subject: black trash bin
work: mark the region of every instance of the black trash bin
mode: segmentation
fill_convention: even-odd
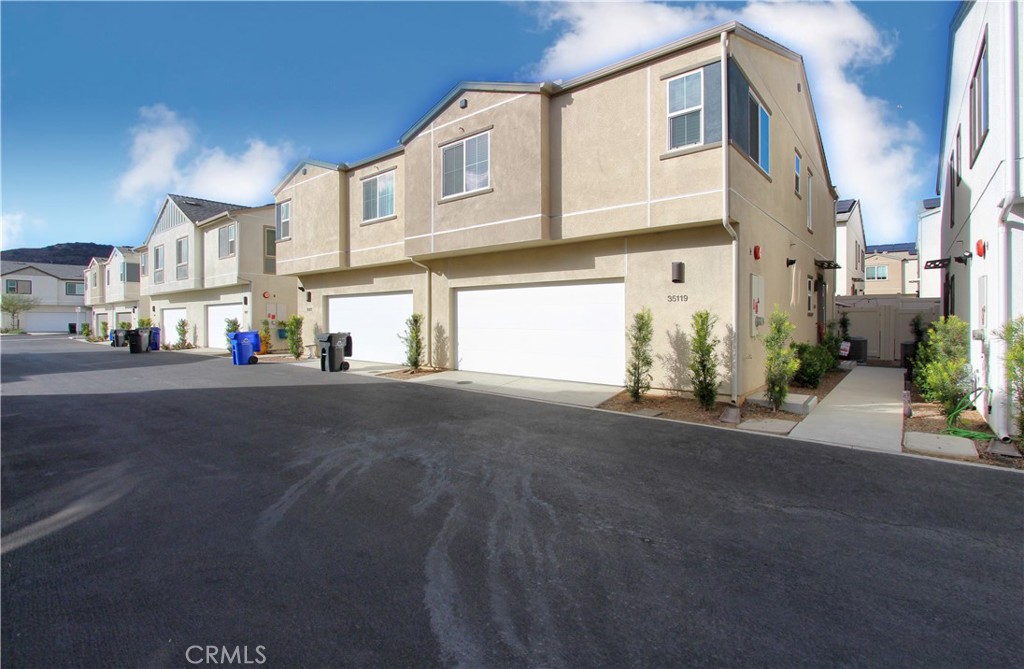
[[[123,347],[129,344],[127,336],[128,330],[119,328],[113,330],[113,333],[111,339],[111,346],[118,347]]]
[[[130,354],[149,352],[149,348],[148,331],[144,336],[142,331],[138,329],[127,330],[127,340]]]
[[[68,326],[68,334],[71,335],[76,335],[77,333],[77,324],[75,323],[69,323]]]
[[[851,336],[847,338],[850,343],[850,352],[848,358],[850,360],[854,360],[860,365],[867,365],[867,339],[864,337]]]
[[[344,358],[352,354],[352,341],[349,333],[323,333],[317,336],[320,349],[321,371],[347,371],[351,365]]]

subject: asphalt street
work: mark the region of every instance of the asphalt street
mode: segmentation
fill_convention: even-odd
[[[229,359],[167,352],[140,354],[53,337],[5,337],[0,344],[0,440],[2,532],[2,666],[14,667],[180,667],[218,665],[281,667],[1019,667],[1024,653],[1024,479],[1019,473],[831,446],[279,364],[232,367]]]

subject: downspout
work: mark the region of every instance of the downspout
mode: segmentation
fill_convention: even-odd
[[[1011,240],[1009,219],[1012,208],[1021,201],[1018,149],[1019,145],[1020,83],[1018,65],[1020,55],[1017,31],[1017,2],[1008,2],[1007,6],[1006,59],[1008,89],[1006,111],[1006,190],[1002,202],[998,220],[1001,248],[999,274],[1000,283],[1004,288],[1001,309],[1003,317],[998,325],[1005,324],[1013,318],[1012,285],[1010,274],[1012,266]],[[998,437],[1004,441],[1008,440],[1013,402],[1009,387],[1009,380],[1004,374],[1004,395],[1005,409],[1002,422],[994,427]],[[1008,351],[1004,342],[1004,360]]]
[[[739,272],[739,255],[738,236],[731,224],[730,191],[730,177],[729,162],[730,148],[728,90],[728,32],[722,32],[720,36],[721,54],[721,95],[722,117],[722,162],[723,206],[722,225],[732,238],[732,258],[733,280],[732,292],[733,312],[733,336],[731,362],[731,392],[730,401],[735,406],[738,402],[739,377],[738,348],[740,315]]]
[[[411,263],[425,270],[426,274],[426,306],[425,313],[426,335],[427,366],[433,367],[432,336],[431,306],[432,302],[432,278],[430,268],[412,258],[407,258]]]
[[[253,290],[253,279],[244,279],[240,264],[241,252],[241,226],[237,219],[232,216],[228,213],[225,217],[234,223],[235,227],[236,251],[235,256],[236,260],[239,264],[238,269],[238,276],[248,282],[249,290],[249,305],[250,330],[260,330],[254,324],[255,302]]]

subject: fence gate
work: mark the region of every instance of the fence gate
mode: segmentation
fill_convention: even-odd
[[[849,335],[863,337],[867,340],[867,357],[885,361],[900,360],[900,343],[914,340],[910,325],[916,314],[921,313],[925,326],[941,316],[941,302],[939,298],[921,298],[898,295],[874,295],[870,296],[842,296],[836,298],[836,308],[841,313],[846,313],[850,319]]]

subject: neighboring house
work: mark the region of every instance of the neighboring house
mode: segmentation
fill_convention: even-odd
[[[960,5],[951,25],[942,143],[936,188],[942,199],[940,256],[926,259],[925,272],[937,272],[941,278],[944,313],[953,314],[968,322],[971,330],[970,355],[973,385],[991,390],[976,401],[979,412],[1001,438],[1011,432],[1013,411],[1005,374],[1005,342],[994,334],[1007,322],[1022,315],[1024,308],[1024,203],[1021,173],[1023,127],[1021,112],[1022,13],[1019,3],[971,2]]]
[[[865,272],[864,295],[904,295],[917,296],[918,288],[918,255],[915,242],[867,246],[865,256]]]
[[[86,322],[87,315],[84,306],[85,285],[83,279],[83,267],[75,265],[2,261],[0,265],[4,293],[24,295],[35,299],[38,303],[30,310],[19,315],[19,323],[12,323],[9,314],[2,314],[2,328],[19,327],[27,332],[69,332],[72,325],[77,330],[80,323]]]
[[[201,347],[226,348],[226,319],[238,319],[242,330],[258,330],[263,319],[281,321],[295,314],[297,299],[297,283],[294,277],[275,276],[274,206],[248,207],[177,195],[168,195],[144,244],[139,249],[142,297],[149,299],[148,309],[154,325],[162,328],[161,338],[165,342],[177,341],[176,326],[181,319],[188,322],[188,341]]]
[[[93,258],[84,273],[86,289],[85,304],[91,308],[91,327],[97,336],[102,336],[104,322],[112,329],[123,323],[128,323],[131,328],[137,327],[139,318],[149,315],[144,305],[149,303],[144,300],[140,309],[140,255],[131,246],[115,246],[107,259]]]
[[[922,201],[922,210],[918,216],[918,231],[917,238],[918,258],[919,296],[923,298],[936,298],[941,297],[941,272],[933,270],[924,271],[924,265],[928,260],[941,257],[941,198],[931,198]]]
[[[763,387],[764,346],[758,339],[775,304],[791,316],[798,341],[813,341],[833,314],[835,199],[801,56],[739,24],[729,23],[561,84],[461,83],[429,110],[389,152],[352,164],[301,162],[274,190],[278,211],[277,271],[301,279],[307,341],[316,330],[352,332],[355,358],[399,362],[405,358],[399,336],[413,311],[425,316],[426,364],[460,369],[622,385],[626,360],[626,333],[635,313],[648,306],[654,316],[654,387],[686,389],[687,335],[695,311],[712,310],[725,353],[723,391],[736,399]]]
[[[853,199],[844,199],[836,202],[836,258],[841,267],[837,268],[835,276],[835,296],[865,294],[865,272],[864,265],[866,244],[860,202]]]

